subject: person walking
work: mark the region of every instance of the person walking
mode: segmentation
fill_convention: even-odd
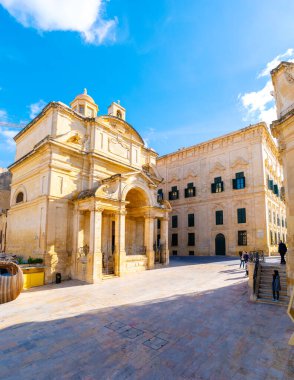
[[[278,249],[278,251],[281,257],[281,264],[286,264],[285,257],[286,252],[287,254],[287,247],[285,243],[281,241],[280,241]]]
[[[278,270],[274,270],[272,283],[273,301],[279,301],[279,293],[281,289],[280,280],[280,278]]]
[[[240,268],[243,267],[243,269],[245,265],[244,252],[245,251],[239,253],[240,257]]]

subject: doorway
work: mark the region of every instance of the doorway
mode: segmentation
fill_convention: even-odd
[[[217,234],[215,238],[215,254],[218,255],[226,255],[226,247],[225,236],[222,234]]]

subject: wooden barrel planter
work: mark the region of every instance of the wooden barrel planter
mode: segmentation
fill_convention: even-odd
[[[18,297],[23,288],[23,273],[19,266],[15,263],[11,262],[0,261],[0,304],[12,301]]]

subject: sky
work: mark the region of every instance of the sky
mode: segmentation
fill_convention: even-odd
[[[294,0],[237,0],[138,0],[11,0],[0,0],[0,167],[6,167],[14,161],[15,147],[13,136],[37,115],[49,101],[61,101],[68,104],[85,88],[99,106],[99,115],[106,114],[110,102],[119,100],[127,112],[127,120],[143,137],[148,147],[152,147],[161,155],[214,138],[262,120],[269,123],[276,118],[269,71],[282,60],[294,61]]]

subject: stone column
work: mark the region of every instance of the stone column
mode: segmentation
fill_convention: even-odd
[[[125,239],[125,219],[126,213],[125,211],[121,211],[115,214],[115,242],[114,263],[114,267],[115,275],[119,276],[123,276],[125,274],[126,266],[126,262]]]
[[[155,259],[154,254],[154,246],[153,248],[154,242],[154,218],[152,218],[148,216],[149,217],[145,217],[145,222],[144,241],[144,245],[146,248],[147,261],[147,265],[148,269],[150,269],[154,268],[154,263]]]
[[[74,210],[73,221],[73,231],[72,246],[71,275],[72,279],[76,278],[77,267],[77,263],[78,243],[78,239],[79,223],[80,223],[79,219],[80,213],[77,207],[76,206]]]
[[[88,271],[88,282],[95,283],[99,281],[102,277],[102,213],[103,209],[92,209],[90,215],[90,237],[89,244],[90,242],[89,253],[88,264],[92,263],[92,271],[89,273]]]
[[[168,218],[164,218],[162,219],[161,220],[161,240],[163,256],[163,260],[165,265],[168,265],[169,263],[169,257],[168,238]]]

